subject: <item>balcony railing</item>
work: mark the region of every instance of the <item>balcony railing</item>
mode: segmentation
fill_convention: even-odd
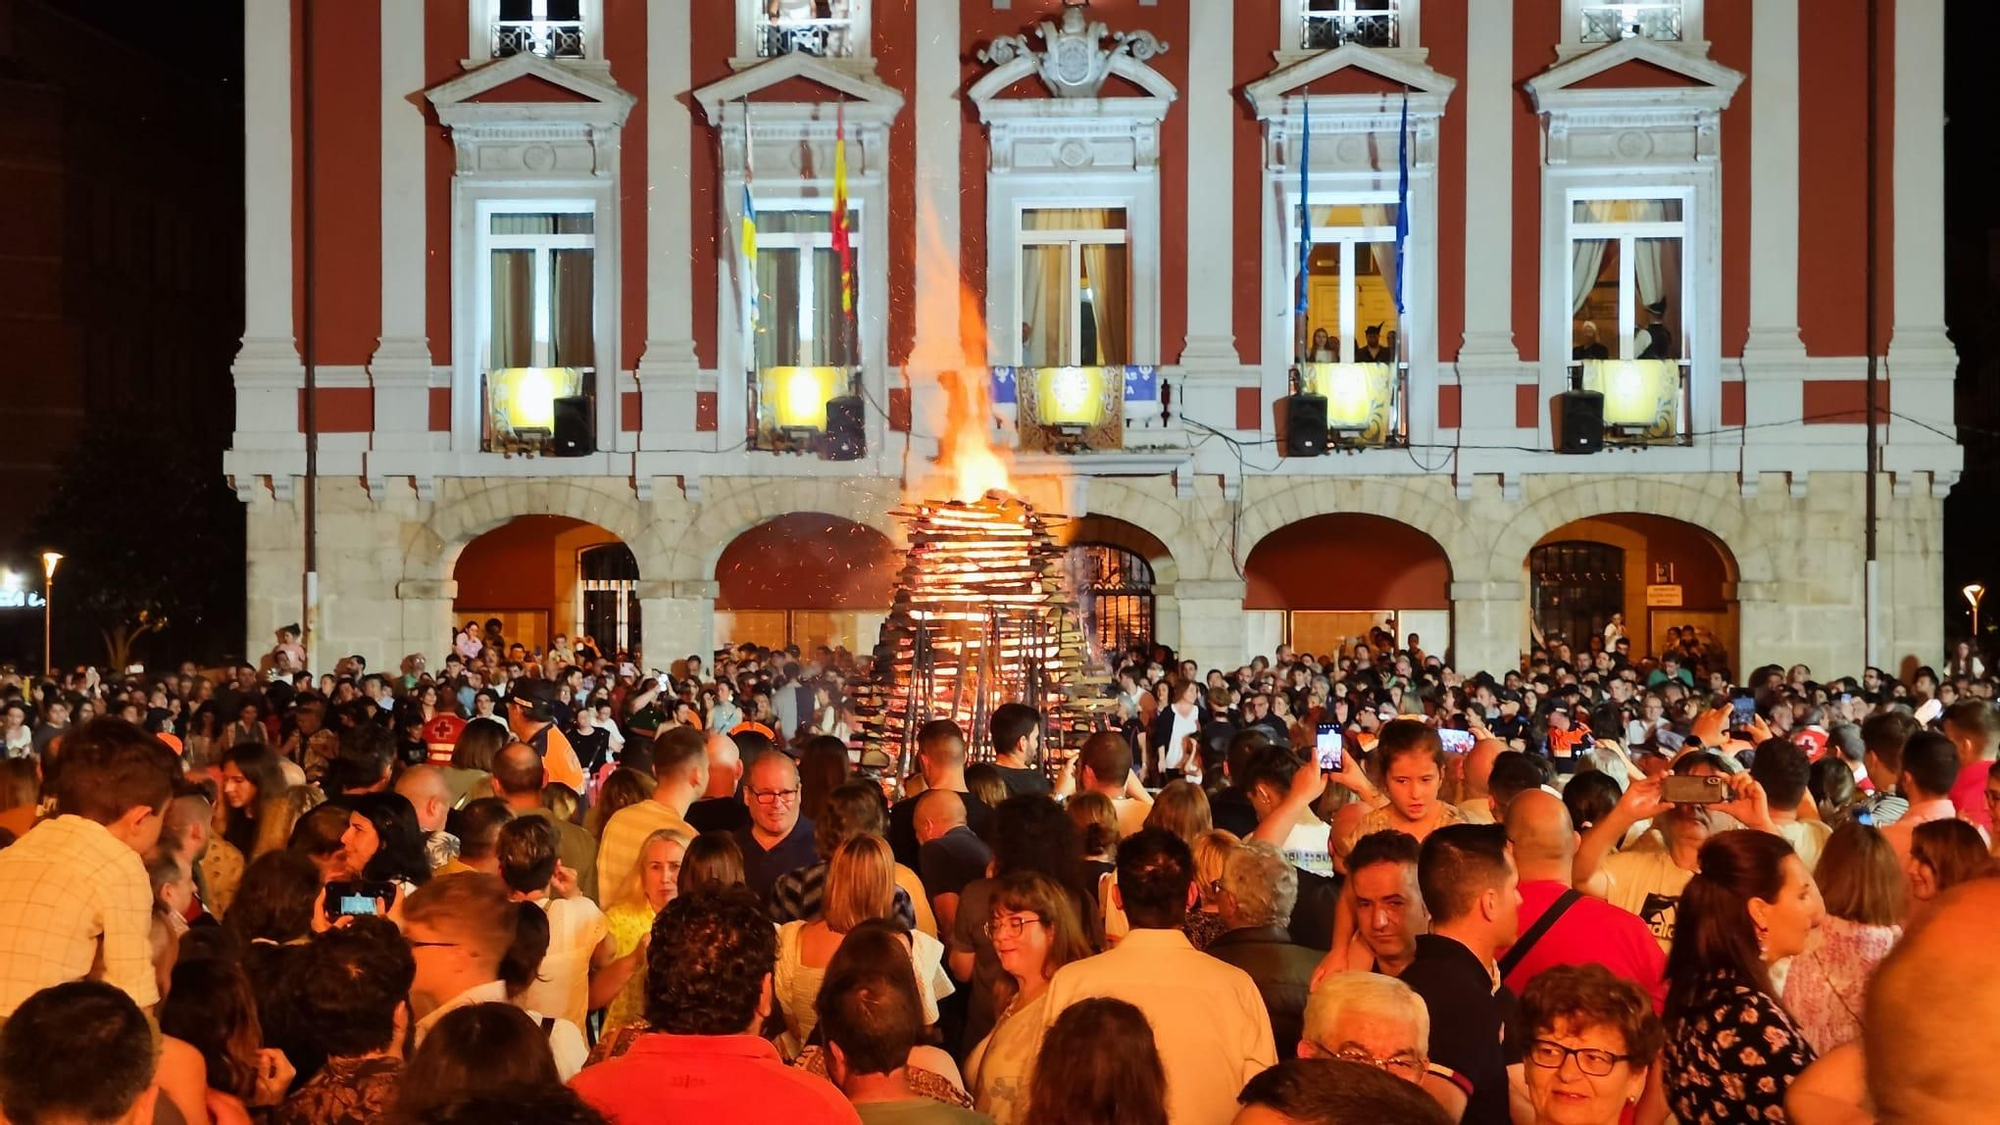
[[[1682,40],[1683,3],[1679,0],[1656,0],[1638,3],[1612,2],[1605,0],[1582,0],[1580,42],[1588,44],[1610,43],[1631,37],[1673,42]]]
[[[1329,448],[1399,447],[1408,445],[1408,363],[1304,363],[1298,369],[1298,392],[1326,398]]]
[[[520,54],[530,54],[549,59],[581,59],[586,57],[584,27],[582,21],[495,21],[492,31],[492,58],[502,58]]]
[[[1015,431],[1020,449],[1067,453],[1128,448],[1135,443],[1147,444],[1138,434],[1165,430],[1170,410],[1168,387],[1158,367],[1150,365],[1120,365],[1101,367],[995,367],[990,370],[992,403],[1003,427]]]
[[[770,58],[793,53],[800,53],[829,58],[847,58],[855,53],[854,20],[848,17],[832,18],[810,18],[779,15],[771,18],[760,28],[759,49],[760,57]]]
[[[1400,28],[1397,0],[1299,0],[1302,35],[1301,46],[1303,50],[1327,50],[1351,43],[1373,48],[1393,48],[1400,45]]]
[[[1569,364],[1571,390],[1595,391],[1604,395],[1604,440],[1608,446],[1693,445],[1690,405],[1691,362],[1684,360],[1589,360]]]

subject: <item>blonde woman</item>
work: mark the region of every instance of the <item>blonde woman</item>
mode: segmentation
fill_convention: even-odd
[[[773,986],[788,1028],[780,1046],[790,1058],[803,1050],[816,1024],[815,1002],[829,964],[848,931],[866,920],[892,918],[895,910],[895,860],[887,841],[865,833],[843,841],[830,858],[819,919],[784,923],[779,929],[779,954]],[[952,994],[954,987],[943,968],[944,947],[938,939],[920,931],[911,933],[911,957],[923,1001],[926,1026],[938,1021],[937,1001]]]
[[[645,961],[653,921],[658,912],[677,896],[681,865],[694,835],[683,827],[672,827],[656,830],[642,841],[634,869],[610,900],[606,915],[607,929],[615,944],[615,959],[591,979],[590,1008],[606,1008],[605,1031],[644,1023]]]
[[[1228,929],[1220,913],[1223,868],[1230,853],[1241,841],[1237,836],[1225,830],[1208,830],[1195,840],[1193,846],[1200,899],[1195,908],[1189,911],[1183,924],[1184,933],[1195,948],[1202,950]]]

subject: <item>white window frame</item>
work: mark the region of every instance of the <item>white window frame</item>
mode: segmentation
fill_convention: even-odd
[[[1307,49],[1303,46],[1305,22],[1303,0],[1279,0],[1277,20],[1278,49],[1275,53],[1276,62],[1281,67],[1324,53],[1324,49]],[[1381,53],[1420,63],[1428,56],[1421,35],[1421,17],[1423,0],[1396,0],[1398,43],[1396,47],[1376,49]]]
[[[757,249],[760,260],[767,253],[793,253],[807,256],[815,250],[833,250],[832,232],[767,232],[761,223],[765,215],[802,212],[832,215],[832,199],[825,197],[800,197],[768,200],[757,197],[753,187],[752,193],[760,223],[757,235]],[[853,272],[855,280],[855,318],[858,325],[867,324],[866,286],[861,283],[865,273],[865,208],[863,200],[851,198],[846,202],[853,217],[850,226],[850,244],[853,250]],[[812,270],[802,262],[799,270],[801,299],[795,312],[801,341],[815,338],[810,312],[818,302]],[[753,370],[757,370],[755,332],[749,301],[742,301],[744,355]],[[860,363],[864,340],[857,331],[855,360]],[[786,366],[799,362],[792,360],[777,365]],[[759,293],[760,304],[768,298]],[[829,296],[837,302],[838,292]]]
[[[837,68],[873,71],[872,32],[872,0],[848,0],[850,53],[840,56],[814,56]],[[736,57],[731,60],[732,67],[739,70],[768,61],[772,57],[760,54],[760,41],[764,20],[764,0],[736,0],[737,14]]]
[[[1565,59],[1612,44],[1605,42],[1586,42],[1582,40],[1584,11],[1619,6],[1619,0],[1562,0],[1562,37],[1557,50],[1559,58]],[[1650,40],[1665,46],[1706,56],[1708,45],[1704,37],[1704,0],[1678,0],[1681,11],[1681,38],[1677,40]],[[1630,0],[1633,6],[1643,8],[1668,4],[1673,0]]]
[[[1130,229],[1131,215],[1126,212],[1126,226],[1115,229],[1028,229],[1024,217],[1029,211],[1085,209],[1121,210],[1117,207],[1098,207],[1079,202],[1063,206],[1022,204],[1015,212],[1016,238],[1014,244],[1014,316],[1010,323],[1018,326],[1025,323],[1027,310],[1023,308],[1019,282],[1025,271],[1026,246],[1064,246],[1068,248],[1069,297],[1065,335],[1069,342],[1069,352],[1062,365],[1082,366],[1082,307],[1086,299],[1082,284],[1082,258],[1079,248],[1085,245],[1113,245],[1125,247],[1127,308],[1123,312],[1128,329],[1128,353],[1134,352],[1129,333],[1133,318],[1131,279],[1133,275]],[[1013,363],[1018,366],[1027,362],[1017,328],[1013,338]],[[1118,366],[1137,362],[1130,354]]]
[[[563,58],[546,60],[561,65],[573,66],[608,75],[608,65],[604,49],[604,0],[581,0],[580,13],[582,17],[584,54],[582,59]],[[500,21],[501,0],[469,0],[468,48],[464,64],[468,70],[495,60],[492,48],[493,27]],[[545,10],[546,0],[534,0],[537,12]]]
[[[1388,227],[1352,226],[1309,228],[1310,246],[1336,245],[1340,246],[1340,322],[1343,328],[1338,363],[1352,363],[1358,327],[1355,263],[1355,246],[1361,243],[1396,243],[1396,228],[1393,223]],[[1315,191],[1309,197],[1308,208],[1397,205],[1396,192],[1361,192]],[[1297,342],[1299,330],[1296,288],[1300,268],[1297,228],[1294,224],[1286,255],[1287,274],[1293,279],[1294,297],[1289,303],[1288,338]],[[1297,215],[1298,205],[1293,201],[1290,213]],[[1399,316],[1397,328],[1400,339],[1403,334]],[[1289,198],[1296,200],[1296,192]]]
[[[1571,189],[1567,194],[1566,245],[1572,248],[1565,273],[1570,293],[1574,293],[1574,244],[1583,239],[1618,242],[1619,291],[1619,343],[1615,359],[1637,359],[1631,351],[1638,328],[1636,313],[1636,240],[1643,238],[1659,239],[1672,238],[1680,243],[1679,291],[1670,298],[1680,314],[1682,327],[1675,345],[1676,354],[1667,358],[1679,361],[1692,354],[1700,336],[1690,336],[1690,302],[1694,289],[1691,277],[1690,215],[1693,206],[1692,191],[1685,189],[1644,190],[1601,187]],[[1678,201],[1682,216],[1679,220],[1590,222],[1578,222],[1574,217],[1577,203],[1608,201],[1663,202]]]
[[[479,326],[480,368],[482,374],[491,368],[491,255],[498,250],[529,250],[535,254],[531,274],[534,286],[533,305],[535,320],[532,366],[550,367],[547,345],[553,338],[550,278],[553,251],[564,249],[591,249],[594,276],[596,269],[596,207],[588,200],[535,201],[526,203],[495,199],[480,203],[480,244],[477,255],[484,268],[479,273],[475,312]],[[494,234],[491,229],[494,218],[505,215],[540,215],[545,214],[591,214],[592,234]],[[593,321],[597,320],[595,280],[593,276]],[[592,373],[597,371],[593,354]],[[593,353],[597,350],[593,332]]]

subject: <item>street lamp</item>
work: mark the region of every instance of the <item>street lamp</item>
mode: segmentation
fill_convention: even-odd
[[[1971,612],[1971,629],[1975,646],[1977,645],[1978,633],[1979,607],[1986,589],[1980,584],[1974,583],[1963,587],[1962,592],[1969,604]]]
[[[53,677],[55,673],[52,658],[52,618],[53,606],[52,595],[54,575],[64,556],[60,553],[52,550],[46,550],[41,555],[45,577],[44,592],[44,664],[45,674]]]

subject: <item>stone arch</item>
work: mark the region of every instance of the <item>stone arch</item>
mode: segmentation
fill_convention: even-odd
[[[1492,568],[1484,537],[1464,516],[1465,506],[1456,501],[1449,478],[1355,478],[1317,477],[1290,483],[1246,503],[1238,522],[1235,563],[1241,565],[1264,538],[1285,526],[1313,516],[1337,514],[1364,514],[1389,518],[1424,533],[1444,550],[1454,582],[1487,580]],[[1235,566],[1217,565],[1210,578],[1236,579]],[[1215,555],[1222,565],[1229,563],[1229,546],[1226,538]]]
[[[1171,584],[1184,575],[1199,575],[1207,573],[1206,547],[1197,536],[1186,533],[1183,513],[1169,502],[1116,479],[1094,478],[1088,484],[1086,512],[1079,519],[1100,518],[1130,526],[1144,536],[1156,541],[1158,546],[1145,549],[1120,541],[1098,538],[1103,541],[1139,551],[1153,567],[1156,584]]]
[[[1498,533],[1490,553],[1494,568],[1518,567],[1536,543],[1556,528],[1595,516],[1628,512],[1666,517],[1703,529],[1720,542],[1733,561],[1743,600],[1760,600],[1751,595],[1775,580],[1776,566],[1770,541],[1746,509],[1731,477],[1716,473],[1715,486],[1694,487],[1675,480],[1637,476],[1581,480],[1557,486],[1513,512]]]
[[[557,514],[595,525],[617,536],[632,550],[644,580],[665,573],[660,528],[645,521],[641,506],[628,491],[619,492],[580,480],[530,479],[474,481],[462,496],[440,496],[404,554],[403,577],[409,581],[449,581],[459,555],[472,540],[521,516]]]
[[[742,534],[777,517],[796,512],[821,512],[875,528],[900,549],[908,541],[902,525],[892,514],[903,498],[900,485],[892,479],[838,480],[819,478],[766,479],[716,481],[715,491],[691,507],[685,520],[673,530],[674,541],[663,555],[660,577],[680,581],[712,581],[722,552]]]

